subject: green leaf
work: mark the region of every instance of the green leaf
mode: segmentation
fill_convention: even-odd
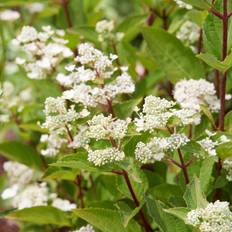
[[[177,217],[184,221],[186,220],[187,213],[190,211],[188,208],[182,207],[178,207],[174,208],[164,209],[164,211]]]
[[[87,208],[83,209],[78,209],[74,210],[74,213],[79,217],[86,221],[90,224],[96,227],[103,232],[134,232],[137,230],[133,231],[136,228],[132,225],[134,224],[129,223],[128,227],[125,228],[123,225],[123,221],[119,212],[115,210],[108,209],[102,208]]]
[[[226,142],[228,143],[224,143],[220,145],[216,148],[216,151],[218,155],[221,159],[225,159],[232,156],[232,142]]]
[[[206,10],[210,9],[211,5],[209,1],[205,0],[182,0],[182,1],[195,7],[199,9]]]
[[[70,226],[71,224],[70,220],[67,213],[56,208],[49,206],[37,206],[35,207],[27,208],[9,213],[7,216],[7,218],[15,219],[21,221],[29,222],[39,224],[53,224],[59,226]]]
[[[130,181],[137,198],[138,198],[139,201],[143,201],[144,197],[145,194],[148,188],[148,181],[146,176],[142,170],[135,164],[131,164],[127,170],[129,178]],[[117,189],[126,197],[133,200],[130,192],[123,176],[118,176],[117,181]]]
[[[64,169],[57,167],[49,167],[44,174],[43,178],[47,180],[51,179],[58,180],[68,180],[72,181],[76,179],[77,173],[79,171],[68,169]]]
[[[117,116],[118,117],[124,119],[128,117],[132,114],[135,107],[136,106],[142,101],[142,98],[136,98],[138,99],[134,99],[130,100],[120,103],[114,105],[114,109]]]
[[[216,163],[216,158],[214,157],[209,157],[203,161],[201,166],[199,179],[200,179],[201,188],[204,193],[208,193],[209,189],[209,185],[211,181],[212,177],[212,174],[215,161]]]
[[[184,196],[183,196],[186,203],[188,207],[188,208],[193,209],[205,207],[207,204],[208,203],[201,189],[201,187],[199,179],[196,177],[194,177],[194,178],[190,184],[188,185],[186,190]]]
[[[0,153],[4,156],[11,160],[14,160],[20,163],[24,164],[29,167],[36,169],[42,169],[42,162],[41,157],[31,146],[15,141],[8,141],[10,142],[5,142],[0,144]]]
[[[74,169],[79,170],[83,170],[91,172],[98,172],[99,170],[99,168],[98,168],[93,165],[88,161],[85,153],[80,152],[80,153],[75,154],[67,155],[61,158],[55,163],[50,164],[50,166],[59,167],[65,167]]]
[[[223,33],[222,32],[222,20],[212,14],[208,14],[203,26],[203,34],[204,48],[205,52],[214,55],[218,60],[222,60],[222,54],[221,49]],[[231,50],[232,46],[232,22],[230,19],[228,27],[228,52]],[[222,1],[219,0],[215,2],[214,7],[214,8],[220,12],[223,12],[223,6]]]
[[[200,105],[200,107],[202,111],[207,117],[213,126],[215,129],[216,127],[216,125],[212,114],[208,107],[205,105]]]
[[[197,59],[191,49],[184,46],[175,36],[168,33],[163,30],[155,28],[144,28],[143,33],[144,37],[151,55],[164,71],[166,75],[172,77],[173,80],[177,80],[181,78],[191,78],[196,79],[200,78],[204,76],[204,71],[202,63]]]
[[[32,124],[32,123],[30,124],[20,124],[19,127],[25,130],[30,130],[43,133],[47,133],[48,132],[47,129],[41,128],[42,127],[37,124]]]
[[[133,209],[133,210],[124,202],[121,201],[117,202],[116,206],[119,210],[119,212],[121,215],[123,219],[123,226],[126,227],[127,227],[127,226],[131,220],[132,219],[136,216],[143,206],[144,204],[144,202],[140,203],[140,206]]]
[[[76,33],[77,31],[77,36],[81,35],[86,39],[96,44],[97,45],[99,45],[98,36],[97,32],[96,32],[94,27],[82,26],[74,28]]]
[[[203,36],[204,46],[206,53],[213,54],[217,59],[221,60],[221,46],[222,42],[221,31],[222,26],[221,21],[218,17],[216,17],[212,14],[208,14],[208,15],[203,25]]]
[[[176,198],[174,199],[180,198],[178,199],[182,198],[182,192],[179,186],[177,185],[173,185],[165,183],[163,183],[161,184],[156,186],[149,190],[154,198],[161,201],[165,203],[169,203],[170,205],[170,200]]]
[[[219,61],[214,55],[207,53],[202,53],[196,56],[206,63],[213,68],[214,68],[220,71],[225,72],[232,67],[232,54],[228,55],[225,59],[224,61]]]
[[[232,111],[228,112],[225,116],[225,130],[229,132],[232,132]]]
[[[184,223],[183,220],[179,219],[176,214],[175,216],[174,216],[169,213],[165,212],[166,210],[164,204],[163,204],[160,202],[149,198],[148,197],[147,202],[148,211],[152,219],[157,223],[159,227],[162,232],[192,232],[192,231],[189,226]]]
[[[143,15],[136,15],[128,17],[116,28],[116,31],[125,33],[124,34],[123,39],[123,41],[129,41],[135,37],[141,30],[142,25],[145,21],[146,19],[146,15],[142,14]]]

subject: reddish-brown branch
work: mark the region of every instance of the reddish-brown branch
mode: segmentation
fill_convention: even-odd
[[[68,138],[69,142],[73,142],[73,137],[71,132],[67,125],[65,125],[66,130],[68,135]]]
[[[166,159],[178,167],[182,169],[182,165],[178,163],[178,162],[171,158]]]
[[[148,26],[152,26],[155,20],[156,16],[155,12],[152,10],[150,10],[150,13],[146,21],[146,22]]]
[[[209,11],[213,14],[221,19],[223,19],[223,15],[215,9],[213,8],[212,7]]]
[[[203,37],[203,31],[201,28],[200,33],[200,34],[197,46],[197,52],[200,53],[201,53],[202,49]]]
[[[191,139],[192,137],[193,132],[193,128],[192,124],[190,124],[188,130],[188,138]]]
[[[107,99],[107,102],[108,112],[112,114],[113,117],[115,117],[115,114],[112,103],[112,100]]]
[[[64,11],[65,16],[67,21],[68,26],[70,29],[73,25],[72,24],[72,22],[69,10],[68,8],[69,0],[61,0]]]
[[[129,191],[136,207],[140,207],[140,203],[135,193],[129,178],[128,174],[126,170],[113,170],[112,172],[116,174],[121,175],[123,176]],[[139,212],[139,215],[144,227],[145,231],[148,232],[153,232],[153,230],[146,218],[142,210],[142,208]]]
[[[187,165],[186,167],[184,160],[183,155],[180,149],[177,150],[178,153],[181,165],[181,168],[183,172],[185,180],[185,183],[188,184],[189,182],[189,177],[187,169]]]
[[[220,107],[219,124],[219,128],[222,132],[224,130],[224,126],[225,108],[225,103],[226,87],[227,73],[223,71],[220,84]],[[228,0],[223,0],[223,16],[222,20],[223,24],[223,35],[222,54],[222,60],[224,60],[225,59],[227,55],[228,45]]]
[[[83,199],[84,197],[82,189],[82,175],[78,175],[76,179],[76,184],[78,188],[78,198],[80,201],[80,207],[83,208],[84,208],[84,199]]]
[[[232,11],[228,14],[228,18],[232,16]]]

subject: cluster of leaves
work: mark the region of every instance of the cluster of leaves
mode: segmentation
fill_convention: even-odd
[[[193,154],[200,154],[205,152],[196,141],[204,136],[205,130],[217,130],[219,115],[211,113],[207,108],[203,108],[204,115],[200,124],[191,128],[191,142],[182,148],[183,157],[182,166],[177,166],[168,160],[142,165],[133,159],[136,144],[140,141],[146,141],[148,137],[147,133],[132,133],[122,144],[127,159],[119,165],[106,165],[102,167],[96,167],[87,160],[86,153],[81,150],[77,150],[54,157],[45,157],[39,154],[39,137],[46,131],[36,123],[44,121],[43,109],[45,98],[59,96],[62,91],[52,75],[43,80],[29,80],[23,68],[12,73],[10,64],[17,55],[10,48],[10,42],[24,25],[32,25],[39,28],[44,25],[51,25],[55,28],[63,28],[66,32],[65,39],[69,40],[68,47],[75,51],[77,45],[83,41],[88,41],[106,52],[117,53],[120,64],[127,65],[136,85],[134,94],[124,96],[112,106],[116,117],[123,119],[133,115],[134,106],[141,106],[144,96],[153,95],[172,98],[172,86],[181,79],[193,79],[206,78],[215,83],[219,93],[217,82],[226,72],[227,76],[226,91],[232,91],[232,52],[232,24],[228,17],[227,57],[222,57],[223,27],[220,17],[214,15],[215,11],[222,12],[223,5],[221,0],[213,1],[213,6],[210,0],[186,0],[182,1],[193,6],[193,10],[180,9],[174,1],[158,0],[108,0],[54,0],[40,1],[45,5],[43,10],[33,14],[27,13],[26,6],[36,1],[24,0],[6,0],[0,3],[1,10],[12,8],[21,12],[21,19],[12,23],[0,21],[1,51],[0,75],[1,81],[10,80],[19,89],[31,86],[34,99],[25,105],[22,111],[12,110],[9,123],[0,123],[0,154],[7,159],[16,161],[43,173],[42,179],[55,185],[58,194],[77,203],[78,208],[67,213],[51,206],[38,206],[21,210],[9,209],[7,202],[0,200],[3,210],[0,215],[19,221],[22,232],[35,231],[71,231],[87,223],[93,225],[96,231],[109,232],[138,232],[142,231],[181,232],[196,231],[186,223],[186,215],[190,210],[203,207],[217,199],[232,202],[230,191],[232,186],[226,178],[226,174],[221,165],[224,159],[231,157],[232,141],[217,146],[219,162],[215,162],[215,157],[208,157],[203,160],[194,159]],[[96,23],[104,18],[115,19],[116,32],[124,32],[123,38],[112,46],[111,41],[105,41],[105,44],[100,43],[95,28]],[[197,54],[175,36],[183,23],[188,19],[201,27],[199,41],[193,45],[197,48]],[[228,102],[223,126],[218,131],[218,135],[226,135],[231,141],[232,135],[232,105]],[[7,177],[3,174],[0,178],[0,190],[3,190],[7,182]],[[104,148],[106,143],[99,141],[94,144],[99,149]],[[172,155],[174,161],[179,162],[176,150]],[[228,13],[232,8],[232,3],[228,0]],[[182,130],[187,134],[189,127]],[[186,180],[185,169],[188,173],[188,180]],[[63,69],[62,64],[59,69]]]

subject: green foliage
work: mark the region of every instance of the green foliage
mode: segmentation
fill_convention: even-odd
[[[207,205],[207,201],[201,189],[200,183],[199,179],[198,179],[195,177],[190,184],[189,184],[183,197],[184,197],[185,200],[188,207],[188,208],[193,209],[199,208],[203,208]]]
[[[197,228],[190,226],[186,219],[188,213],[198,208],[205,208],[209,203],[218,200],[232,202],[231,194],[232,122],[232,103],[226,99],[223,113],[223,89],[227,95],[232,91],[232,2],[228,0],[228,18],[227,39],[223,33],[223,0],[183,0],[191,9],[179,6],[175,0],[83,0],[6,0],[0,2],[0,153],[1,157],[0,168],[3,172],[0,178],[0,193],[1,217],[19,222],[19,232],[79,231],[82,226],[91,225],[96,232],[199,232]],[[26,25],[32,25],[39,33],[37,39],[29,38],[29,42],[24,41],[15,48],[15,39]],[[176,94],[177,82],[192,80],[206,79],[209,85],[199,84],[199,90],[193,85]],[[7,9],[20,12],[20,19],[10,21],[2,18],[2,11]],[[78,49],[85,42],[84,61],[80,59],[81,53]],[[222,60],[222,52],[226,39],[227,43],[226,59]],[[25,200],[29,207],[23,209],[18,205]],[[62,57],[66,50],[73,52],[73,56]],[[224,90],[222,79],[223,74],[228,74]],[[44,198],[45,203],[37,202],[37,196]],[[89,122],[100,115],[102,121]],[[45,74],[36,79],[32,74],[41,73]],[[32,31],[22,37],[33,37],[33,28]],[[159,97],[149,102],[149,95]],[[8,166],[3,164],[6,161],[15,161]],[[43,3],[39,5],[33,9],[33,3]],[[32,69],[30,74],[28,63],[32,63]],[[15,162],[26,165],[18,165],[14,171]],[[23,63],[22,65],[16,64],[16,60]],[[49,39],[44,38],[51,32]]]
[[[26,165],[32,168],[38,169],[38,170],[42,169],[43,164],[40,156],[31,146],[15,141],[5,142],[0,144],[0,150],[1,154],[10,159],[14,160],[18,162]]]
[[[199,62],[190,49],[185,47],[177,38],[170,34],[160,29],[154,28],[150,29],[146,27],[143,31],[144,37],[147,43],[149,52],[151,53],[151,55],[155,60],[164,70],[168,79],[174,82],[175,81],[183,77],[196,79],[201,78],[204,74],[204,70],[202,64]]]
[[[211,2],[208,0],[184,0],[182,1],[188,4],[191,4],[193,6],[200,9],[206,10],[210,8],[211,6]]]
[[[64,226],[70,226],[71,222],[70,218],[68,214],[62,211],[52,207],[48,206],[38,206],[36,207],[28,208],[11,212],[7,215],[7,218],[20,220],[21,221],[29,222],[37,224],[51,224],[56,225],[61,227]]]
[[[122,219],[120,214],[117,210],[98,208],[88,208],[84,209],[78,209],[73,212],[79,217],[85,220],[89,223],[95,226],[99,229],[104,232],[116,232],[120,230],[120,231],[125,232],[139,231],[138,227],[136,223],[130,223],[125,227],[122,222]]]

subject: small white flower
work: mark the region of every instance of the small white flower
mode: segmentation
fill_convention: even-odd
[[[175,86],[174,91],[174,99],[180,104],[182,108],[186,109],[186,108],[200,112],[201,110],[201,105],[205,105],[209,107],[209,109],[213,112],[218,112],[220,108],[220,104],[219,100],[216,95],[216,91],[214,85],[211,83],[203,79],[195,80],[191,79],[189,80],[182,80],[178,82]]]
[[[113,21],[103,20],[98,22],[97,22],[96,26],[96,30],[97,32],[102,34],[103,33],[108,33],[113,31],[114,29],[114,23]]]
[[[181,0],[174,0],[180,8],[186,8],[187,10],[191,10],[193,8],[192,5],[186,3]]]
[[[183,24],[180,28],[176,35],[177,38],[181,40],[181,41],[190,45],[194,44],[199,40],[200,32],[200,27],[196,24],[190,21],[187,21],[183,23]]]
[[[223,163],[223,167],[226,171],[226,177],[228,181],[232,181],[232,158],[230,157],[228,158],[226,158]]]
[[[88,161],[92,162],[96,166],[103,166],[103,165],[112,163],[116,161],[120,161],[124,159],[125,155],[123,151],[121,151],[116,148],[108,148],[104,149],[91,151],[91,149],[88,154]]]
[[[68,200],[59,198],[55,198],[54,200],[53,198],[52,206],[59,209],[63,211],[70,211],[76,208],[77,207],[76,204],[72,203],[69,201]]]
[[[5,11],[1,11],[0,14],[0,20],[5,21],[14,21],[20,18],[20,16],[19,12],[12,10],[3,10]]]
[[[79,229],[71,232],[95,232],[95,231],[91,225],[85,225],[87,226],[83,226]]]
[[[17,40],[21,43],[27,43],[33,41],[35,41],[38,37],[38,33],[34,27],[28,26],[24,26],[21,31],[19,35],[17,36]]]
[[[44,7],[44,4],[39,2],[34,2],[36,3],[27,4],[26,7],[31,14],[36,13],[43,11]]]
[[[18,209],[31,208],[29,207],[38,206],[47,205],[48,197],[48,189],[45,182],[40,184],[37,184],[29,185],[21,192],[16,196],[14,197],[12,202],[13,206],[14,207]]]
[[[200,208],[193,210],[190,211],[187,215],[187,223],[199,229],[199,231],[204,232],[212,232],[216,231],[227,232],[231,232],[232,224],[232,213],[229,208],[229,203],[227,202],[223,202],[217,201],[213,203],[209,203],[205,208]]]

